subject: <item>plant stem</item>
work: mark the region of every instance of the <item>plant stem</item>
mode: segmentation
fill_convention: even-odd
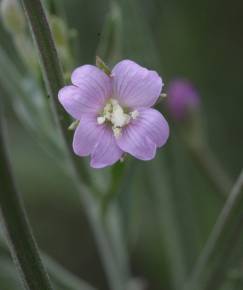
[[[64,110],[58,103],[57,95],[60,88],[64,85],[64,81],[62,71],[57,55],[57,51],[54,44],[52,34],[49,26],[47,20],[41,1],[37,0],[22,0],[23,5],[27,15],[34,40],[38,49],[39,56],[42,69],[43,75],[49,96],[51,96],[56,109],[58,113],[57,117],[59,118],[64,133],[64,135],[69,124],[69,120],[67,118]]]
[[[226,172],[223,169],[221,165],[212,151],[209,145],[204,129],[203,123],[200,112],[196,111],[189,114],[187,118],[178,126],[178,132],[187,149],[191,155],[195,162],[201,170],[201,171],[208,180],[217,194],[221,195],[221,199],[225,200],[229,193],[229,192],[233,185],[233,183]]]
[[[168,166],[169,160],[166,160],[164,155],[163,159],[159,160],[159,159],[152,161],[145,173],[146,178],[145,178],[148,188],[148,192],[150,192],[153,199],[153,204],[156,222],[157,222],[158,233],[159,237],[166,247],[166,258],[168,265],[168,269],[173,289],[180,289],[185,277],[187,269],[186,265],[185,254],[182,247],[182,240],[179,221],[177,214],[177,205],[175,202],[175,196],[171,187],[171,178]]]
[[[194,271],[188,285],[183,289],[195,290],[195,289],[199,290],[206,289],[213,281],[218,270],[225,262],[226,256],[229,257],[229,251],[234,251],[234,246],[239,238],[241,230],[238,227],[242,220],[243,189],[243,169],[232,189],[230,194],[221,212],[209,238],[202,253],[199,258]],[[223,272],[221,272],[221,281],[223,276]]]
[[[57,51],[54,42],[50,27],[48,23],[44,9],[40,0],[21,0],[27,16],[32,33],[33,38],[36,44],[39,55],[40,63],[42,70],[42,74],[44,79],[48,94],[51,98],[52,103],[52,107],[56,121],[56,123],[63,137],[65,147],[69,148],[72,140],[72,132],[67,130],[71,122],[68,116],[63,108],[60,104],[57,97],[59,91],[64,85],[64,81],[62,69],[58,59]],[[91,183],[89,175],[83,163],[77,161],[77,160],[74,156],[70,154],[70,150],[67,150],[69,157],[82,176],[82,182],[87,185]]]
[[[43,259],[46,266],[46,268],[50,276],[60,289],[71,290],[95,290],[97,289],[93,287],[84,281],[75,276],[71,273],[69,272],[65,269],[59,264],[51,258],[48,256],[42,253]]]
[[[104,226],[101,221],[99,207],[96,200],[94,199],[86,185],[93,186],[88,173],[83,165],[81,171],[79,168],[80,161],[73,155],[69,149],[69,144],[72,137],[71,132],[67,129],[70,124],[66,117],[67,116],[58,101],[57,96],[59,90],[64,84],[61,67],[58,58],[57,53],[49,25],[46,17],[45,12],[40,0],[22,0],[23,5],[27,15],[32,32],[39,53],[42,70],[48,92],[52,100],[53,106],[53,111],[56,117],[57,124],[60,129],[65,144],[67,149],[69,165],[73,182],[75,183],[79,191],[82,202],[94,234],[97,245],[100,252],[110,286],[111,290],[125,290],[125,281],[118,264],[111,249],[111,241]]]
[[[46,254],[42,252],[41,253],[41,259],[42,259],[48,273],[54,285],[57,285],[58,289],[67,290],[96,290],[96,289],[83,280],[82,280],[71,273],[66,269],[62,267],[59,263],[50,257]],[[11,261],[9,255],[9,251],[4,231],[3,232],[2,224],[0,224],[0,253],[1,259],[5,260],[9,260],[9,264]]]
[[[194,146],[189,147],[191,154],[196,162],[200,167],[205,176],[209,181],[215,190],[224,197],[227,197],[229,193],[230,188],[232,187],[232,183],[231,181],[218,162],[218,161],[215,157],[215,156],[208,146],[204,145],[203,146],[193,147]]]
[[[19,270],[26,288],[30,290],[51,290],[52,288],[47,274],[45,271],[41,261],[37,246],[34,239],[26,214],[22,200],[18,194],[15,187],[7,155],[6,145],[4,141],[3,130],[3,115],[1,112],[0,119],[0,196],[0,205],[4,223],[7,232],[9,244],[12,256]],[[0,104],[1,108],[3,104]]]
[[[227,174],[222,168],[221,164],[220,164],[209,146],[204,130],[202,123],[201,114],[195,112],[188,117],[182,124],[179,128],[179,133],[187,149],[193,158],[195,162],[201,170],[201,171],[208,180],[214,189],[216,194],[217,193],[223,197],[223,200],[228,196],[229,192],[233,185],[233,183]]]

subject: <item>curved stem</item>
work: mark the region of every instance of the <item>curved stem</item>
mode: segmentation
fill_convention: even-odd
[[[46,266],[48,272],[50,276],[60,289],[71,290],[95,290],[97,289],[90,285],[86,282],[73,275],[73,274],[69,272],[65,269],[58,263],[54,260],[48,256],[42,253],[43,259]]]
[[[200,112],[194,112],[189,115],[187,119],[180,124],[178,132],[187,149],[197,164],[201,171],[211,184],[216,193],[220,195],[223,200],[228,196],[229,192],[233,185],[233,183],[228,175],[224,170],[209,146],[209,143],[205,134],[201,116]]]
[[[61,132],[68,154],[68,161],[71,173],[72,180],[76,185],[79,191],[81,199],[96,240],[106,272],[111,289],[120,290],[124,290],[126,282],[112,251],[111,242],[113,241],[109,237],[105,228],[102,223],[99,213],[99,207],[96,201],[92,195],[87,185],[93,186],[89,175],[83,165],[80,171],[79,166],[80,162],[76,158],[69,149],[70,139],[73,137],[67,129],[69,125],[69,120],[67,120],[66,114],[59,103],[57,97],[59,90],[64,84],[61,67],[58,58],[57,53],[49,25],[42,5],[40,0],[22,0],[23,5],[27,15],[34,39],[36,43],[40,58],[42,70],[48,92],[52,100],[53,106],[53,111],[56,117],[57,124]]]
[[[4,143],[3,130],[3,113],[0,116],[0,191],[0,205],[4,223],[8,236],[8,240],[12,256],[17,265],[26,288],[30,290],[51,290],[52,288],[47,274],[45,271],[41,261],[37,246],[34,239],[25,211],[21,197],[17,194],[12,175],[11,170],[6,151],[6,144]]]
[[[216,191],[224,197],[227,197],[229,193],[230,188],[232,187],[232,183],[231,181],[216,159],[215,156],[208,146],[204,145],[204,146],[193,147],[193,146],[189,147],[190,152],[194,159],[200,167],[205,176],[209,181]]]
[[[68,116],[59,102],[57,96],[58,96],[58,92],[64,85],[64,81],[62,69],[58,59],[57,51],[55,46],[50,27],[47,20],[44,9],[40,0],[22,0],[23,6],[25,10],[29,23],[32,32],[33,38],[36,44],[39,55],[40,63],[42,69],[42,73],[48,93],[51,98],[53,111],[57,126],[58,126],[63,137],[64,144],[68,149],[71,143],[72,137],[72,132],[66,129],[70,126],[70,120]],[[91,184],[90,177],[83,163],[77,162],[77,160],[74,156],[70,154],[70,150],[66,150],[69,154],[69,158],[75,166],[79,171],[82,176],[82,182],[87,185],[87,184]]]
[[[166,249],[165,257],[168,262],[168,269],[173,289],[180,289],[187,271],[187,265],[185,257],[185,251],[183,251],[183,245],[182,241],[180,220],[178,217],[178,201],[175,201],[176,197],[173,191],[172,185],[175,181],[170,179],[172,178],[170,171],[171,160],[169,160],[170,156],[167,155],[162,158],[154,161],[149,165],[147,171],[145,171],[146,176],[145,181],[148,187],[148,191],[151,192],[151,196],[153,199],[153,204],[158,231],[158,236],[165,245]],[[162,178],[161,172],[164,173]],[[164,187],[160,187],[162,183]]]
[[[221,212],[209,238],[203,251],[199,258],[192,276],[191,280],[188,285],[186,285],[185,289],[191,289],[189,290],[200,289],[207,289],[208,285],[212,283],[214,278],[217,273],[219,267],[225,263],[226,251],[234,251],[234,243],[237,243],[241,230],[237,229],[242,220],[243,189],[243,169],[232,189],[227,201]],[[223,272],[221,272],[221,280],[223,275]]]
[[[97,290],[97,289],[90,285],[85,281],[77,277],[66,269],[62,267],[59,263],[49,256],[43,252],[41,252],[41,258],[46,269],[54,285],[61,288],[63,290]],[[1,259],[6,260],[10,260],[8,247],[4,231],[3,232],[2,222],[0,225],[0,251]],[[11,264],[13,267],[15,266]]]

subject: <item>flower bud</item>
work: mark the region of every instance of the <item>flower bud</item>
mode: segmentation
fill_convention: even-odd
[[[109,76],[111,75],[111,71],[104,61],[98,56],[96,56],[96,66],[102,70]]]
[[[59,56],[63,63],[65,72],[68,71],[72,63],[72,58],[70,48],[70,34],[71,30],[69,30],[65,22],[60,18],[54,15],[50,15],[50,18],[49,16],[52,31],[53,35],[56,45]]]
[[[57,46],[66,46],[68,42],[68,30],[66,25],[64,21],[60,18],[54,15],[51,15],[50,18],[51,26],[54,38]]]
[[[18,53],[22,60],[25,65],[33,72],[39,73],[39,64],[37,54],[32,41],[27,34],[18,34],[13,37],[13,40]]]
[[[2,0],[0,4],[0,11],[2,20],[5,27],[10,33],[20,33],[24,31],[26,23],[23,11],[19,3],[19,1],[15,0]]]
[[[191,113],[193,113],[199,109],[200,103],[200,97],[196,89],[190,81],[183,79],[174,79],[169,85],[168,91],[167,106],[170,114],[172,118],[176,121],[180,121],[189,117]]]

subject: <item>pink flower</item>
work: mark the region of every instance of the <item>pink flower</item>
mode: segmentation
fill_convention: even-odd
[[[72,85],[66,86],[59,91],[59,100],[67,112],[74,118],[81,121],[80,122],[74,134],[73,145],[73,149],[76,154],[80,156],[91,156],[90,166],[94,168],[102,168],[106,166],[111,165],[118,161],[124,153],[128,153],[141,160],[150,160],[154,158],[156,153],[156,149],[164,145],[168,139],[169,129],[167,122],[159,111],[151,108],[155,103],[159,97],[163,86],[162,80],[156,72],[148,70],[129,60],[123,60],[114,67],[110,77],[100,69],[92,65],[84,65],[74,70],[71,77]]]
[[[196,89],[193,84],[189,81],[185,79],[175,79],[169,84],[168,91],[168,97],[167,101],[168,109],[171,115],[174,120],[179,121],[185,119],[190,113],[195,111],[199,108],[200,102],[200,97]]]

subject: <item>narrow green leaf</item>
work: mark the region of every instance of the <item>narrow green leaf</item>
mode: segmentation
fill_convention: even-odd
[[[64,290],[96,290],[94,288],[84,281],[83,281],[69,272],[65,269],[59,264],[47,255],[43,253],[41,254],[44,263],[49,274],[55,286],[55,289]],[[20,280],[18,274],[10,257],[6,242],[4,238],[4,231],[0,228],[0,284],[2,288],[5,284],[7,289],[15,290],[20,290]]]
[[[243,202],[243,171],[242,171],[233,187],[229,196],[217,220],[215,225],[202,253],[199,258],[194,270],[190,281],[186,284],[184,289],[188,289],[192,290],[196,289],[200,290],[211,289],[213,284],[213,289],[217,289],[220,284],[226,279],[226,274],[229,269],[228,260],[238,247],[241,247],[243,238],[241,231]],[[237,258],[242,260],[243,256],[240,252]],[[219,272],[220,274],[220,280],[219,277]]]
[[[39,255],[39,252],[29,224],[21,197],[16,191],[7,154],[6,144],[3,133],[4,128],[3,103],[1,98],[0,109],[1,107],[0,118],[0,165],[1,163],[0,172],[0,205],[4,223],[8,236],[8,240],[12,256],[18,268],[26,288],[30,290],[51,290],[52,288],[48,276],[45,271]]]
[[[148,171],[146,175],[146,178],[148,186],[148,191],[153,201],[153,205],[155,209],[155,213],[157,217],[157,226],[159,230],[158,233],[160,238],[165,246],[165,250],[167,257],[167,261],[170,267],[169,271],[173,288],[179,290],[186,277],[186,271],[187,267],[185,254],[183,250],[183,246],[180,228],[180,224],[177,215],[177,209],[175,200],[176,198],[175,193],[177,192],[172,191],[167,164],[165,159],[160,160],[156,159],[148,165]]]

